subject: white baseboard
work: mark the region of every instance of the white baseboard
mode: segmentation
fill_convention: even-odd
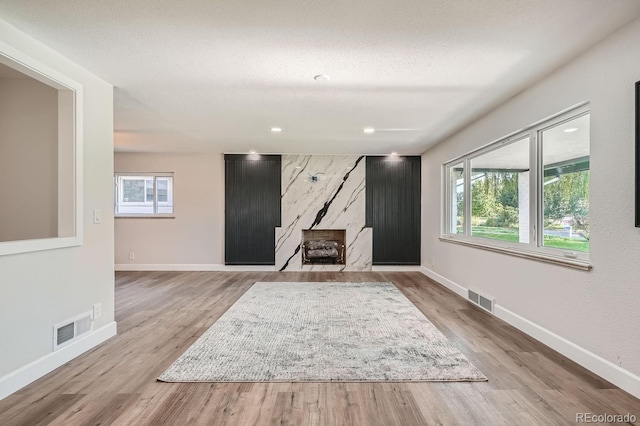
[[[601,357],[576,344],[505,308],[495,304],[494,309],[495,316],[499,318],[560,353],[589,370],[640,399],[640,377]]]
[[[558,352],[634,396],[640,399],[640,376],[636,375],[574,343],[559,335],[497,304],[494,307],[494,315],[509,324]],[[423,266],[421,272],[441,285],[449,289],[466,300],[468,292],[466,288]]]
[[[115,271],[248,271],[258,271],[262,272],[269,271],[275,271],[275,266],[271,265],[234,265],[212,264],[115,264]]]
[[[420,270],[423,274],[452,291],[463,298],[467,299],[468,291],[466,288],[423,266],[421,266]]]
[[[115,271],[240,271],[244,271],[248,272],[252,271],[269,272],[276,271],[275,266],[269,265],[234,265],[212,264],[115,264]],[[421,271],[421,266],[381,265],[372,267],[372,271],[385,272],[417,272]]]
[[[74,342],[54,352],[52,352],[0,378],[0,400],[10,395],[61,366],[85,352],[93,348],[117,334],[117,325],[115,321],[91,332]]]

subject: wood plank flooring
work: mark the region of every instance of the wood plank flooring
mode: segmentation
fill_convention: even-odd
[[[296,273],[257,272],[128,272],[116,274],[116,306],[117,336],[0,402],[0,425],[254,425],[499,425],[556,425],[575,424],[576,413],[613,414],[631,413],[640,419],[640,401],[501,321],[470,304],[417,272],[334,273],[330,272]],[[391,281],[489,378],[489,382],[355,383],[160,383],[155,379],[256,281]]]

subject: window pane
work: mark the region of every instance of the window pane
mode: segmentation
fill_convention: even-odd
[[[472,215],[471,220],[473,236],[507,241],[529,243],[529,136],[517,141],[471,159],[471,201]]]
[[[157,196],[158,202],[167,202],[168,198],[167,199],[168,183],[166,178],[158,178],[157,181]]]
[[[589,252],[589,148],[590,142],[589,115],[585,115],[541,132],[544,179],[543,187],[544,233],[543,242],[544,246],[577,251]]]
[[[450,214],[449,223],[450,229],[447,231],[451,234],[464,234],[464,163],[460,163],[449,168],[450,190]]]
[[[149,200],[147,195],[149,191],[147,187],[149,180],[147,176],[120,176],[118,179],[118,185],[119,193],[117,197],[116,214],[153,214],[153,205],[152,198]],[[153,186],[150,191],[153,192]]]
[[[123,179],[122,182],[123,197],[122,201],[127,202],[144,202],[144,189],[145,187],[144,180],[138,179]]]
[[[146,202],[152,203],[153,201],[153,179],[147,179],[145,180],[146,194]]]
[[[173,177],[157,177],[157,189],[158,213],[163,214],[169,214],[173,213]]]

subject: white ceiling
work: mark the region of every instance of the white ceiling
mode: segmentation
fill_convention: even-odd
[[[384,154],[394,150],[401,154],[417,154],[446,137],[640,15],[639,0],[395,0],[330,0],[323,2],[307,0],[103,0],[1,0],[0,17],[115,85],[115,144],[118,151],[184,151],[296,153]],[[414,131],[362,134],[363,127],[419,129]],[[321,72],[332,77],[327,83],[317,83],[313,77]],[[283,127],[283,133],[273,134],[268,130],[274,126]]]

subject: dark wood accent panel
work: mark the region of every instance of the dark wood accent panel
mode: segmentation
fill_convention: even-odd
[[[229,265],[275,265],[275,228],[281,225],[281,157],[276,155],[262,155],[256,158],[249,155],[226,155],[225,156],[225,263]]]
[[[373,227],[373,265],[420,265],[420,231],[421,163],[421,157],[417,156],[397,157],[386,156],[382,157],[368,156],[366,160],[366,226]]]

